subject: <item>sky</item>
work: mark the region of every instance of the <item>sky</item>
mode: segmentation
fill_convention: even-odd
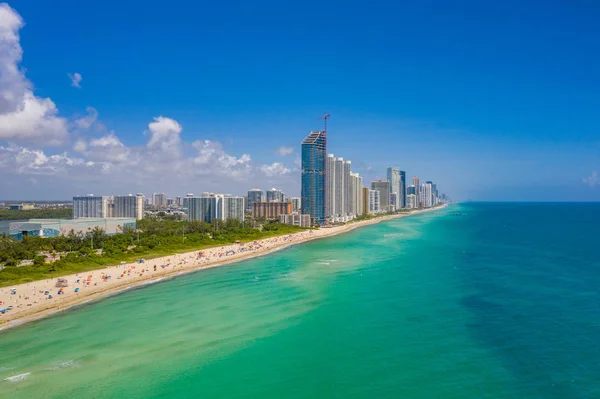
[[[429,179],[455,200],[500,201],[600,201],[600,4],[596,1],[396,1],[210,2],[105,0],[101,2],[19,0],[0,4],[0,199],[57,200],[90,193],[106,195],[164,192],[171,196],[210,191],[244,195],[248,189],[278,187],[291,196],[300,195],[300,143],[310,130],[322,129],[324,112],[331,113],[328,125],[328,152],[352,161],[352,170],[361,174],[365,183],[385,176],[387,166],[395,166],[424,181]]]

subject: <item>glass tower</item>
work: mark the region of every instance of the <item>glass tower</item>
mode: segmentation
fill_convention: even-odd
[[[325,171],[326,149],[326,130],[321,131],[312,131],[302,142],[302,175],[301,202],[302,214],[310,214],[312,223],[323,225],[325,222]]]

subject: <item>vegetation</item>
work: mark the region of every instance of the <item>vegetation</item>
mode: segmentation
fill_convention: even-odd
[[[4,268],[0,271],[0,286],[5,286],[38,280],[115,265],[122,261],[131,261],[141,258],[149,258],[233,243],[237,241],[246,242],[305,230],[295,226],[276,223],[265,224],[259,228],[252,228],[253,222],[242,223],[234,219],[225,221],[215,220],[212,224],[196,221],[189,222],[184,221],[145,219],[138,222],[138,230],[126,229],[120,234],[109,236],[100,228],[89,230],[86,234],[73,231],[59,237],[45,238],[29,236],[20,241],[5,237],[0,237],[0,264],[4,264]],[[24,259],[33,261],[33,265],[17,267]],[[60,257],[56,261],[45,262],[45,257]]]
[[[7,209],[0,210],[0,220],[11,220],[34,219],[68,219],[72,218],[72,212],[73,212],[71,208],[58,208],[54,209],[43,209],[21,210],[5,210]]]

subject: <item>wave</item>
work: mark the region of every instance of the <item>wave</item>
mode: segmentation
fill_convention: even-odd
[[[74,368],[79,367],[82,365],[78,362],[73,360],[67,360],[69,361],[60,362],[55,364],[55,365],[45,368],[44,370],[49,371],[54,371],[67,368]]]
[[[24,381],[28,378],[31,373],[32,372],[29,372],[25,373],[9,377],[4,379],[6,381],[13,382],[11,383],[16,383]]]

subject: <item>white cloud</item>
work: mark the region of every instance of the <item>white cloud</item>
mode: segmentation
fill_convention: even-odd
[[[590,188],[593,188],[599,185],[600,185],[600,178],[597,171],[593,171],[590,176],[583,178],[583,183],[587,184]]]
[[[23,21],[19,14],[4,2],[0,7],[0,140],[10,140],[16,142],[41,142],[48,146],[58,145],[65,141],[68,135],[66,119],[57,116],[58,111],[53,101],[48,98],[39,98],[34,95],[31,82],[26,78],[23,70],[19,68],[23,53],[20,43],[19,30],[23,25]]]
[[[80,153],[85,152],[87,148],[87,144],[85,141],[85,140],[80,139],[76,141],[73,146],[73,150]]]
[[[181,150],[180,146],[181,144],[180,135],[182,128],[178,122],[170,118],[160,116],[154,118],[154,121],[149,124],[149,128],[150,138],[147,144],[148,149],[159,153],[161,152],[168,156],[178,156]]]
[[[98,116],[98,112],[95,108],[91,107],[86,107],[87,115],[78,119],[77,118],[74,122],[75,126],[81,129],[88,129],[99,122],[97,122]]]
[[[249,154],[244,154],[238,158],[234,156],[227,154],[219,142],[207,140],[202,141],[198,140],[191,144],[198,152],[196,156],[191,161],[194,172],[201,175],[226,176],[237,179],[248,175],[251,170],[251,158]]]
[[[81,86],[80,84],[82,80],[82,75],[76,72],[76,73],[71,74],[70,72],[68,75],[69,79],[70,78],[72,87],[81,88]]]
[[[294,151],[295,150],[291,147],[282,146],[276,150],[276,154],[283,156],[286,156],[292,154]]]
[[[260,167],[260,169],[267,177],[271,177],[282,176],[290,173],[292,171],[286,167],[282,164],[277,162],[270,165],[264,165]]]

